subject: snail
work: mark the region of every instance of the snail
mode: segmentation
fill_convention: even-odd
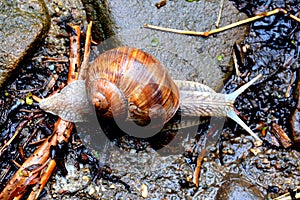
[[[226,116],[231,118],[235,121],[254,137],[259,144],[263,143],[260,139],[235,113],[233,104],[237,96],[255,82],[261,75],[256,77],[232,93],[228,94],[217,93],[208,86],[196,82],[186,81],[172,80],[165,67],[153,56],[139,49],[124,46],[109,50],[99,55],[89,66],[87,76],[85,80],[77,80],[68,85],[58,93],[44,99],[39,104],[40,108],[47,112],[57,115],[66,121],[77,122],[85,121],[87,116],[95,110],[98,118],[112,118],[117,121],[133,122],[141,127],[146,126],[152,128],[164,125],[171,119],[180,107],[182,116]]]

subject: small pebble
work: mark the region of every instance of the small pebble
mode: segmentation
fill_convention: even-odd
[[[57,6],[55,9],[56,14],[57,13],[61,12],[60,11],[60,10]]]
[[[88,193],[89,195],[93,195],[95,192],[96,191],[94,187],[91,187]]]
[[[54,65],[49,65],[48,67],[50,71],[54,71],[55,67]]]
[[[90,169],[88,168],[84,168],[83,171],[85,173],[90,173]]]
[[[107,191],[105,187],[102,185],[101,186],[101,191],[105,192],[106,191]]]
[[[135,149],[131,149],[130,152],[130,154],[136,154],[136,150]]]
[[[236,152],[234,150],[230,148],[229,150],[228,148],[228,154],[231,155],[232,155]]]
[[[88,181],[91,179],[87,176],[83,176],[82,179],[87,182]]]
[[[255,155],[256,155],[262,151],[258,148],[253,148],[249,150],[254,154]]]
[[[262,161],[263,164],[269,164],[269,160],[266,158],[265,157]]]
[[[146,184],[142,184],[141,189],[142,193],[142,197],[147,198],[148,196],[148,186]]]

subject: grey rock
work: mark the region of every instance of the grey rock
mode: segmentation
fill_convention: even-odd
[[[35,50],[39,43],[45,36],[50,26],[50,19],[45,4],[42,0],[28,0],[30,1],[19,0],[15,1],[5,0],[0,2],[0,88],[6,80],[27,55]]]
[[[155,1],[148,0],[144,1],[132,0],[98,1],[100,5],[95,8],[90,1],[83,0],[85,7],[90,9],[86,16],[90,19],[98,23],[102,23],[102,27],[107,27],[106,23],[98,19],[103,15],[108,15],[110,24],[108,33],[110,37],[101,43],[101,47],[113,47],[117,45],[123,45],[134,46],[154,55],[165,65],[173,78],[178,79],[191,80],[201,82],[216,89],[223,85],[224,74],[220,70],[219,66],[227,66],[232,68],[231,58],[232,46],[235,42],[243,39],[246,30],[246,26],[232,29],[218,34],[217,37],[213,36],[206,38],[169,33],[142,28],[145,23],[160,26],[185,30],[203,31],[207,31],[215,28],[215,23],[218,17],[220,5],[220,1],[216,0],[212,1],[186,2],[188,1],[168,1],[166,6],[159,9],[156,8]],[[243,19],[247,16],[238,12],[231,2],[225,0],[220,27]],[[101,27],[95,35],[103,35]],[[101,14],[95,15],[98,8],[102,8]],[[93,7],[95,11],[90,11]]]
[[[220,188],[219,189],[215,199],[218,200],[237,200],[241,199],[246,200],[258,200],[263,199],[263,196],[259,189],[249,182],[241,178],[229,178],[229,180],[224,181]]]

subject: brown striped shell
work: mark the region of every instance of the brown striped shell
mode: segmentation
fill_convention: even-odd
[[[173,81],[164,66],[156,59],[153,56],[138,49],[129,47],[120,47],[105,52],[97,57],[89,67],[88,75],[86,81],[87,95],[91,104],[94,105],[98,116],[117,119],[119,118],[126,119],[133,121],[140,125],[147,125],[153,120],[159,119],[166,123],[176,112],[179,106],[179,89]]]

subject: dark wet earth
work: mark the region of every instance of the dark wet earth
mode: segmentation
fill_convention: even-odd
[[[239,76],[232,75],[225,85],[224,92],[229,93],[261,73],[264,77],[248,89],[236,100],[235,108],[240,112],[239,116],[265,141],[261,147],[255,147],[253,138],[233,121],[227,118],[222,131],[216,139],[209,136],[214,133],[214,122],[200,125],[196,135],[193,129],[178,130],[178,132],[166,131],[152,141],[162,141],[163,145],[176,135],[175,139],[165,148],[150,140],[137,140],[107,126],[103,129],[109,133],[114,132],[120,135],[110,137],[112,143],[107,142],[103,133],[99,133],[84,124],[77,125],[68,147],[66,163],[68,172],[67,178],[63,177],[63,167],[59,168],[42,195],[42,199],[140,199],[144,198],[171,199],[261,199],[274,198],[297,188],[300,184],[299,145],[297,139],[300,127],[295,125],[298,118],[293,118],[299,97],[299,67],[300,39],[299,22],[289,18],[287,14],[280,13],[251,23],[249,33],[241,44],[235,44],[233,49],[237,59]],[[51,134],[56,118],[39,110],[36,102],[31,103],[30,93],[40,96],[46,96],[66,81],[68,62],[62,61],[53,63],[47,61],[47,57],[56,57],[66,61],[69,50],[67,33],[63,31],[59,40],[46,39],[44,45],[49,48],[40,47],[36,53],[0,91],[1,116],[0,123],[0,146],[9,140],[22,123],[20,136],[16,140],[1,157],[0,162],[1,169],[0,190],[4,187],[17,168],[11,163],[11,159],[23,163],[18,148],[18,143],[22,144],[27,158],[33,151],[35,146],[30,144]],[[279,7],[288,10],[289,14],[299,15],[300,1],[252,1],[234,1],[236,7],[250,17]],[[207,148],[201,167],[199,185],[197,189],[192,180],[197,158],[204,146]],[[292,146],[285,148],[281,141],[274,134],[278,129],[286,133],[292,141]],[[63,189],[72,191],[87,183],[87,188],[63,196],[58,192]],[[94,140],[99,140],[98,146],[82,145]],[[59,77],[52,87],[46,87],[53,77]],[[62,48],[50,50],[56,43],[63,43]],[[64,21],[73,19],[61,19],[61,29],[65,30]],[[96,134],[83,134],[92,130]],[[47,65],[47,71],[42,65]]]

